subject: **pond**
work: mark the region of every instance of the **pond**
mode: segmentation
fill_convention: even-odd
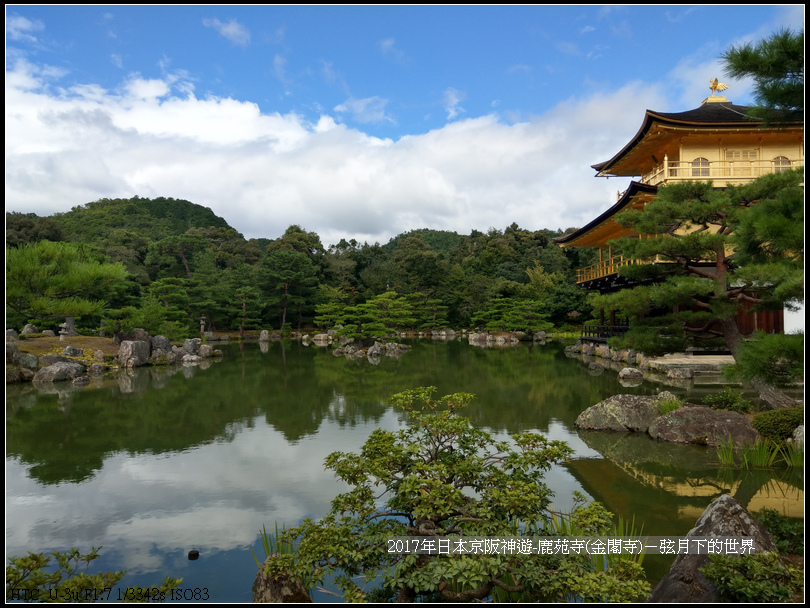
[[[569,443],[576,455],[570,462],[553,468],[546,476],[557,509],[570,509],[574,490],[604,503],[610,511],[643,525],[644,534],[685,535],[707,504],[722,493],[730,493],[754,510],[767,506],[796,517],[803,515],[803,477],[781,471],[749,472],[721,469],[713,452],[703,447],[657,443],[644,436],[604,433],[578,433],[572,426],[580,411],[616,393],[652,394],[665,388],[683,396],[695,387],[675,389],[646,381],[633,389],[621,386],[614,371],[595,375],[582,360],[565,357],[560,344],[532,345],[523,343],[514,348],[485,349],[458,342],[420,340],[400,358],[384,358],[376,365],[335,356],[327,349],[286,342],[224,345],[224,358],[197,366],[142,368],[99,379],[79,390],[64,382],[38,389],[30,385],[7,387],[6,460],[6,555],[104,547],[90,570],[128,570],[120,585],[156,585],[166,576],[182,577],[184,589],[205,589],[210,602],[249,602],[257,568],[250,549],[261,555],[259,533],[263,526],[297,525],[304,517],[320,518],[329,508],[331,499],[345,488],[322,465],[330,451],[357,451],[374,428],[399,429],[406,423],[403,416],[386,405],[388,396],[411,387],[437,386],[437,396],[462,391],[477,395],[466,413],[476,424],[498,436],[532,430]],[[647,558],[648,577],[656,581],[669,568],[671,557]],[[187,559],[190,549],[201,553],[197,561]],[[333,597],[319,592],[317,601],[330,601]]]

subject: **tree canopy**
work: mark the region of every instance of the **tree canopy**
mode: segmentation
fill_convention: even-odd
[[[107,263],[98,259],[98,254],[89,247],[60,242],[42,241],[6,249],[6,296],[7,316],[27,321],[33,319],[52,319],[98,315],[105,309],[107,302],[116,291],[123,289],[128,275],[125,267],[119,263]]]
[[[767,123],[785,120],[803,120],[804,102],[804,31],[794,32],[788,29],[784,29],[755,44],[747,43],[730,48],[722,57],[727,75],[736,78],[753,78],[755,85],[755,97],[757,105],[751,112],[752,117],[764,120]]]

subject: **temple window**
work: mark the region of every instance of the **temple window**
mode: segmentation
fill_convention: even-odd
[[[786,157],[782,156],[778,156],[773,159],[773,167],[775,173],[779,173],[784,172],[790,170],[791,166],[791,161]]]
[[[692,177],[709,177],[709,163],[708,159],[701,157],[695,159],[691,162],[692,172]]]

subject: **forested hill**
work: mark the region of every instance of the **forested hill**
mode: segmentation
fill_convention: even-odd
[[[159,197],[153,199],[136,197],[129,199],[103,199],[75,207],[70,212],[53,214],[52,218],[58,222],[69,241],[94,242],[112,230],[119,229],[137,231],[141,237],[156,241],[171,236],[177,236],[183,234],[191,228],[231,228],[225,220],[217,215],[209,208],[181,199]]]
[[[252,329],[310,324],[320,327],[363,325],[363,331],[383,331],[373,323],[382,313],[400,307],[392,326],[401,329],[452,327],[508,327],[525,331],[539,327],[542,320],[559,325],[589,314],[584,292],[575,285],[575,270],[593,263],[593,252],[585,249],[562,249],[551,240],[558,232],[525,229],[514,223],[501,229],[472,230],[469,235],[425,228],[403,232],[384,245],[342,240],[336,245],[324,246],[318,234],[294,224],[278,237],[248,240],[209,209],[182,199],[136,197],[129,199],[101,199],[49,217],[10,212],[6,214],[6,242],[20,262],[61,252],[66,260],[81,259],[88,263],[123,264],[127,279],[98,293],[88,284],[87,293],[105,301],[104,320],[119,328],[142,327],[153,333],[181,337],[197,331],[202,317],[209,329]],[[10,310],[7,301],[7,319],[20,328],[32,319],[46,319],[30,306]],[[97,327],[103,318],[84,315],[78,322],[85,328]],[[36,262],[18,270],[17,276],[28,277],[37,270]],[[36,304],[38,295],[26,292],[30,280],[16,285],[31,297],[23,301]]]
[[[443,253],[452,250],[453,247],[457,246],[462,238],[457,232],[424,228],[422,229],[416,229],[402,233],[392,238],[387,244],[383,245],[383,249],[390,254],[400,247],[405,240],[410,237],[418,237],[435,251]]]

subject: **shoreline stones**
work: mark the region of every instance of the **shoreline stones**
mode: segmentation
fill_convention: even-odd
[[[577,417],[574,427],[581,430],[647,433],[653,439],[670,442],[714,446],[724,444],[730,438],[735,445],[752,444],[760,437],[748,418],[735,412],[721,411],[698,405],[687,404],[662,415],[657,408],[662,401],[676,398],[671,393],[664,391],[655,396],[615,395],[588,408]]]
[[[91,378],[103,375],[108,370],[107,357],[102,350],[86,351],[68,344],[59,355],[46,355],[39,357],[19,351],[17,332],[9,328],[6,333],[6,384],[29,382],[39,383],[69,381],[78,386],[89,384]],[[119,345],[118,353],[113,358],[114,363],[125,370],[150,364],[199,363],[223,355],[222,351],[203,343],[200,338],[185,339],[183,348],[172,345],[169,339],[164,336],[150,336],[145,330],[137,328],[131,334],[114,336],[112,342]]]

